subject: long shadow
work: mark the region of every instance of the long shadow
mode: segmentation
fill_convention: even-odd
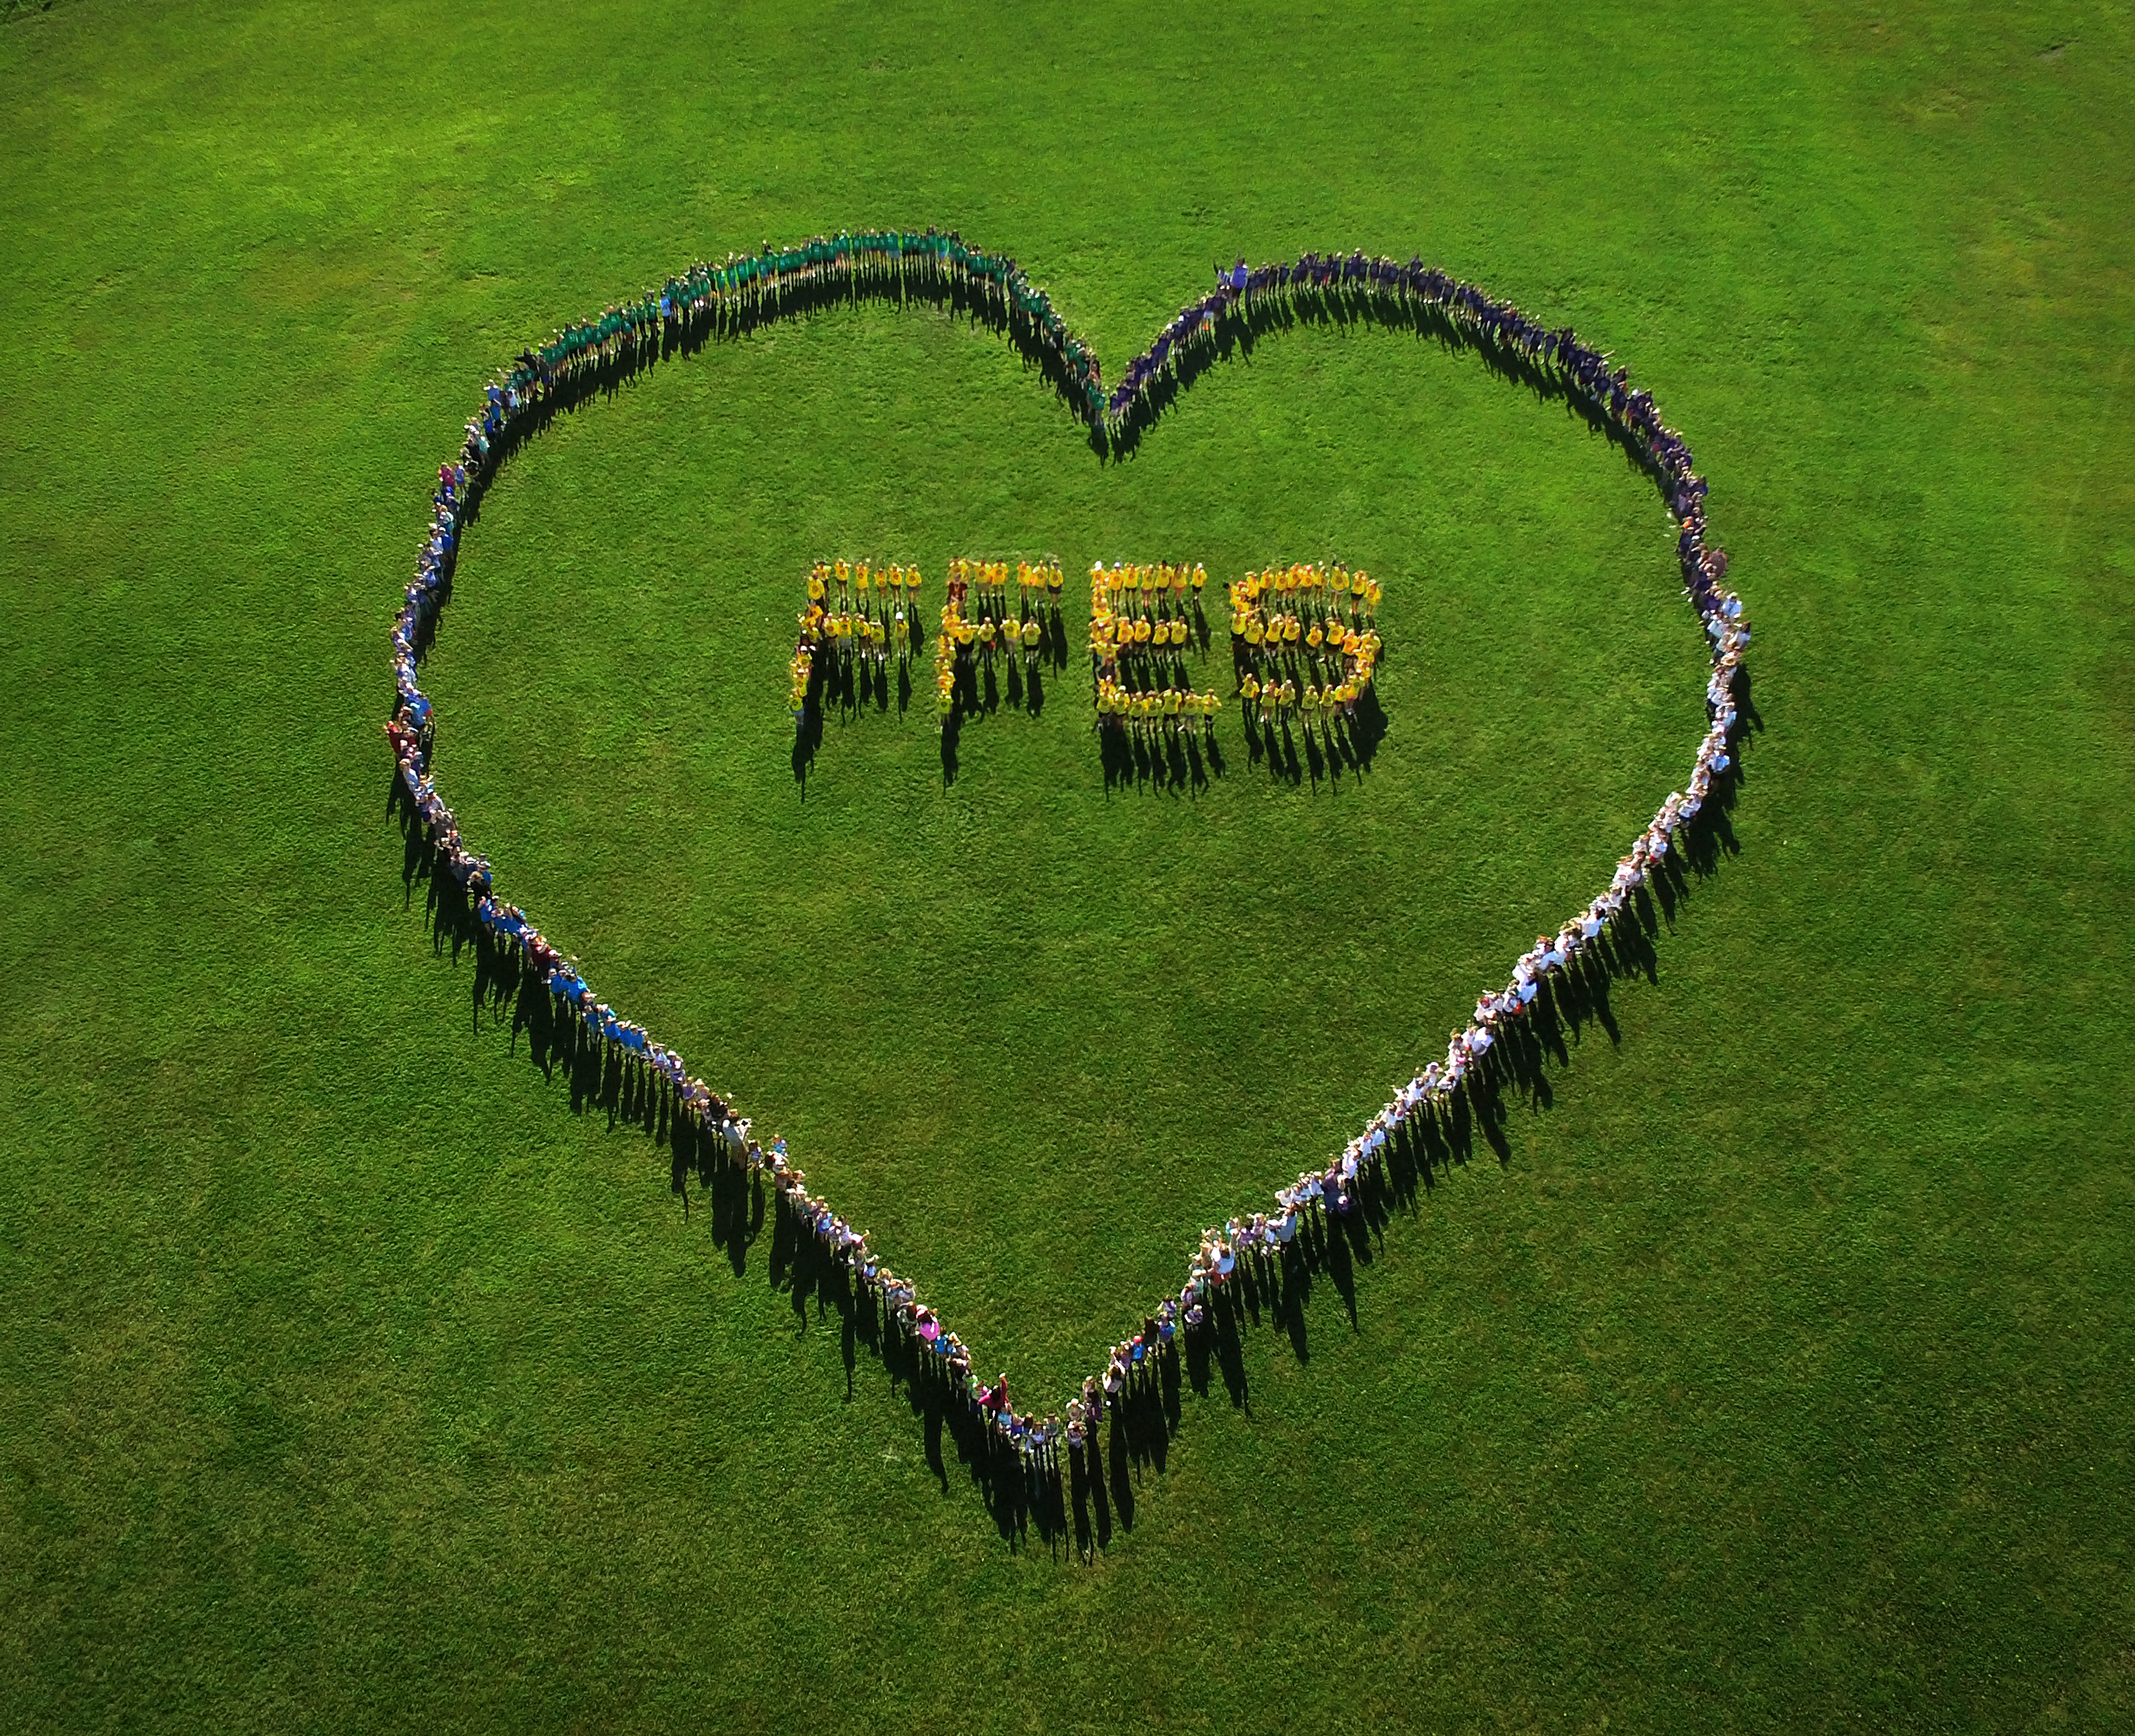
[[[438,952],[472,959],[471,1003],[478,1026],[504,1027],[514,1053],[524,1033],[528,1059],[552,1081],[561,1075],[573,1114],[603,1115],[610,1129],[637,1133],[664,1157],[672,1189],[692,1220],[702,1217],[739,1279],[761,1247],[767,1282],[789,1297],[796,1332],[820,1331],[833,1319],[851,1400],[862,1351],[906,1397],[919,1429],[922,1453],[946,1487],[952,1452],[1007,1539],[1058,1542],[1071,1522],[1057,1453],[1030,1464],[965,1397],[939,1355],[883,1309],[873,1288],[855,1282],[846,1263],[829,1256],[810,1225],[799,1220],[784,1192],[766,1189],[761,1171],[747,1167],[730,1146],[683,1111],[670,1084],[636,1055],[590,1036],[584,1023],[550,993],[547,982],[516,948],[500,944],[449,876],[436,871],[437,853],[404,799],[392,805],[416,845],[405,880],[411,903],[419,887]],[[691,1212],[692,1194],[708,1209]]]
[[[1629,909],[1508,1029],[1445,1106],[1409,1116],[1329,1210],[1315,1206],[1280,1255],[1253,1253],[1212,1296],[1203,1320],[1142,1366],[1081,1450],[1027,1455],[1005,1440],[999,1420],[972,1404],[937,1345],[924,1342],[837,1258],[727,1133],[727,1105],[703,1121],[641,1055],[594,1035],[522,949],[482,924],[445,848],[396,776],[387,802],[402,832],[405,898],[421,897],[437,952],[471,963],[471,1012],[478,1026],[502,1027],[578,1115],[604,1116],[610,1129],[640,1134],[663,1159],[684,1213],[701,1200],[714,1244],[743,1279],[759,1246],[768,1282],[788,1293],[797,1332],[822,1332],[834,1318],[850,1400],[863,1355],[907,1401],[927,1463],[947,1489],[952,1455],[1009,1542],[1071,1542],[1086,1556],[1135,1522],[1137,1475],[1161,1471],[1183,1421],[1183,1387],[1207,1396],[1218,1378],[1235,1406],[1250,1406],[1243,1342],[1253,1330],[1272,1329],[1302,1362],[1309,1357],[1308,1305],[1323,1279],[1357,1329],[1363,1285],[1391,1224],[1483,1147],[1508,1161],[1510,1107],[1551,1108],[1551,1073],[1568,1066],[1589,1025],[1621,1042],[1611,990],[1624,976],[1659,981],[1657,939],[1739,846],[1730,825],[1748,736],[1764,728],[1744,672],[1736,673],[1733,763]],[[517,446],[662,360],[820,307],[872,299],[932,306],[1006,336],[1087,424],[1098,455],[1124,459],[1194,379],[1276,332],[1312,325],[1407,330],[1455,352],[1473,351],[1495,372],[1581,417],[1664,488],[1661,466],[1585,384],[1455,318],[1438,300],[1340,282],[1300,286],[1215,310],[1212,339],[1170,351],[1163,372],[1110,427],[1091,409],[1060,351],[1004,293],[900,268],[834,273],[755,298],[729,299],[662,322],[656,341],[631,340],[600,364],[542,376],[542,393],[470,461],[453,539],[436,558],[437,586],[419,601],[409,642],[418,660],[428,652],[451,586],[458,539],[478,518],[487,485]],[[1288,719],[1247,727],[1249,760],[1291,781],[1368,769],[1386,723],[1368,690],[1356,718],[1323,748],[1308,731],[1302,759]],[[1106,749],[1106,782],[1195,786],[1222,762],[1211,737],[1206,768],[1174,740],[1168,753],[1121,730]],[[998,703],[990,673],[983,696],[966,669],[941,735],[944,780],[954,780],[960,718]],[[802,786],[821,732],[821,692],[797,724],[794,773]],[[1056,667],[1067,666],[1064,631],[1050,636]],[[909,702],[908,675],[900,670],[899,704]],[[886,676],[868,694],[887,705]]]
[[[1658,484],[1663,471],[1648,449],[1563,370],[1530,357],[1517,345],[1459,322],[1443,303],[1422,295],[1372,292],[1361,286],[1291,285],[1281,294],[1258,294],[1216,311],[1212,336],[1183,348],[1175,348],[1154,383],[1130,404],[1110,433],[1107,455],[1117,460],[1131,456],[1147,432],[1199,378],[1221,364],[1249,358],[1257,345],[1270,335],[1307,328],[1359,328],[1405,332],[1435,342],[1450,354],[1473,355],[1500,378],[1529,391],[1540,403],[1559,404],[1618,448],[1630,464]]]
[[[1059,351],[1018,303],[992,287],[915,266],[867,269],[858,264],[850,271],[827,271],[810,280],[785,282],[773,293],[717,297],[702,308],[684,305],[651,332],[629,333],[600,360],[557,368],[544,366],[530,350],[515,358],[520,372],[537,389],[511,417],[466,450],[467,479],[459,496],[459,536],[479,520],[483,496],[497,474],[522,446],[541,437],[557,419],[616,396],[624,387],[667,360],[695,356],[714,341],[742,339],[761,329],[822,310],[876,303],[931,309],[1005,339],[1077,418],[1088,424],[1094,451],[1105,452],[1109,439]],[[457,544],[439,559],[440,588],[431,595],[412,645],[418,663],[428,653],[456,565]],[[1062,667],[1066,663],[1064,628],[1054,639]],[[805,782],[805,756],[796,752],[796,779]]]
[[[823,735],[824,723],[820,694],[820,677],[812,671],[810,688],[804,697],[802,709],[795,720],[795,736],[791,757],[794,779],[805,797],[807,775],[820,750]]]
[[[852,1400],[863,1356],[907,1402],[926,1462],[946,1490],[954,1480],[952,1458],[1011,1545],[1071,1546],[1086,1559],[1136,1522],[1137,1475],[1163,1473],[1170,1445],[1184,1426],[1183,1388],[1207,1397],[1219,1381],[1234,1407],[1250,1410],[1245,1338],[1266,1329],[1302,1363],[1309,1358],[1308,1305],[1321,1282],[1335,1292],[1353,1332],[1361,1329],[1362,1284],[1394,1219],[1418,1216],[1423,1197],[1485,1148],[1509,1162],[1508,1115],[1513,1102],[1546,1112],[1554,1100],[1549,1074],[1567,1068],[1591,1026],[1620,1043],[1611,991],[1624,977],[1658,982],[1657,938],[1677,921],[1697,889],[1740,850],[1729,819],[1743,778],[1740,751],[1751,730],[1740,702],[1735,762],[1651,878],[1653,897],[1637,899],[1572,970],[1553,978],[1523,1018],[1512,1023],[1445,1109],[1411,1116],[1361,1173],[1341,1212],[1315,1207],[1279,1254],[1252,1254],[1211,1298],[1206,1320],[1144,1364],[1079,1454],[1060,1446],[1031,1460],[1003,1438],[990,1413],[974,1409],[937,1351],[906,1328],[820,1240],[729,1143],[683,1112],[667,1081],[617,1045],[595,1039],[524,955],[479,922],[466,892],[439,870],[439,850],[396,778],[387,804],[404,837],[404,884],[411,905],[419,891],[438,954],[471,961],[471,1008],[478,1026],[501,1027],[551,1082],[561,1077],[573,1114],[603,1115],[612,1130],[641,1134],[664,1157],[671,1188],[692,1219],[701,1216],[739,1279],[770,1232],[761,1264],[769,1284],[789,1293],[796,1332],[834,1332]]]

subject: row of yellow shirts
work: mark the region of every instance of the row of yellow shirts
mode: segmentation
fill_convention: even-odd
[[[953,602],[943,609],[941,632],[935,637],[934,661],[939,704],[945,717],[953,710],[956,662],[958,654],[957,629],[963,625]]]
[[[1112,643],[1162,646],[1167,645],[1185,646],[1189,641],[1189,625],[1183,618],[1153,621],[1145,617],[1130,618],[1100,615],[1093,618],[1091,628],[1092,648],[1102,648]]]
[[[1189,572],[1183,565],[1118,566],[1107,569],[1101,562],[1091,566],[1092,595],[1102,595],[1107,589],[1183,591],[1189,588],[1199,592],[1207,582],[1206,569],[1197,564]]]
[[[924,582],[919,569],[898,568],[868,569],[863,567],[854,571],[850,583],[864,596],[872,588],[886,591],[908,590],[916,593]],[[807,595],[812,601],[821,602],[827,595],[834,575],[826,569],[819,568],[810,574],[807,582]],[[834,581],[842,590],[848,583],[846,575],[838,574]]]
[[[1374,630],[1321,626],[1316,622],[1308,628],[1295,617],[1280,617],[1264,623],[1255,615],[1233,620],[1233,635],[1255,647],[1269,641],[1293,646],[1300,644],[1315,650],[1324,648],[1358,657],[1374,657],[1383,642]]]
[[[1190,715],[1212,716],[1222,704],[1215,692],[1200,693],[1172,688],[1137,694],[1114,683],[1100,683],[1096,694],[1096,708],[1101,713],[1114,715],[1138,717]]]
[[[1337,568],[1329,574],[1314,565],[1248,575],[1244,580],[1233,582],[1229,589],[1235,607],[1242,597],[1249,602],[1272,592],[1284,595],[1324,589],[1331,593],[1365,598],[1374,606],[1383,593],[1366,571],[1351,572]]]
[[[1249,704],[1259,700],[1278,709],[1294,705],[1310,711],[1324,706],[1346,705],[1354,701],[1366,683],[1349,681],[1321,688],[1307,684],[1301,691],[1294,681],[1272,682],[1263,685],[1249,674],[1241,687],[1241,697]]]
[[[799,618],[803,639],[812,642],[820,635],[826,634],[837,640],[856,637],[878,644],[886,642],[891,632],[882,623],[866,616],[812,610]],[[901,642],[903,622],[897,622],[898,635]]]
[[[969,647],[975,642],[984,648],[991,648],[997,641],[1005,647],[1019,642],[1025,648],[1037,648],[1042,639],[1042,627],[1036,620],[1016,622],[984,620],[975,622],[955,618],[945,619],[944,632],[961,646]]]

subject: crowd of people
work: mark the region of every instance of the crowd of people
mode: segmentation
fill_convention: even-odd
[[[1222,701],[1214,691],[1193,687],[1184,661],[1201,628],[1200,598],[1209,578],[1199,563],[1097,564],[1091,569],[1091,609],[1089,641],[1093,664],[1093,707],[1098,728],[1122,730],[1143,740],[1190,731],[1197,721],[1203,734],[1211,732]]]
[[[1013,695],[1035,692],[1031,680],[1058,639],[1064,575],[1057,560],[1006,562],[959,557],[950,561],[946,599],[933,641],[938,704],[945,723],[964,705],[966,682],[975,690],[986,674],[1013,662],[1025,679],[1010,685]],[[807,706],[848,669],[858,668],[870,675],[893,662],[900,672],[908,668],[926,641],[919,606],[925,577],[918,567],[841,560],[817,562],[808,575],[794,654],[789,662],[789,704],[797,730],[805,727]]]
[[[1035,694],[1034,678],[1058,634],[1064,577],[1057,560],[1005,562],[959,557],[950,562],[947,593],[936,639],[935,667],[938,704],[945,726],[950,725],[995,669],[1013,663],[1024,679],[1011,682],[1011,696]]]
[[[790,705],[797,728],[801,725],[809,700],[849,668],[873,674],[893,661],[900,670],[907,667],[924,635],[919,625],[919,595],[924,579],[919,569],[841,561],[815,563],[806,582],[806,606],[799,615],[796,648],[789,664]]]
[[[1349,253],[1249,268],[1242,261],[1167,326],[1109,396],[1095,360],[1012,263],[932,232],[847,235],[691,271],[522,355],[490,388],[458,452],[440,468],[415,569],[391,634],[397,700],[386,730],[402,791],[437,873],[454,885],[487,936],[548,989],[557,1011],[662,1084],[671,1104],[741,1171],[771,1178],[782,1206],[968,1406],[972,1417],[1036,1474],[1082,1450],[1109,1408],[1177,1355],[1180,1340],[1209,1330],[1213,1301],[1256,1263],[1280,1259],[1313,1218],[1354,1213],[1402,1128],[1419,1118],[1449,1115],[1495,1047],[1532,1016],[1539,1000],[1601,946],[1736,770],[1738,680],[1751,634],[1740,598],[1726,588],[1727,555],[1706,540],[1705,486],[1686,444],[1619,365],[1580,340],[1435,269]],[[1521,956],[1505,984],[1485,992],[1440,1057],[1400,1087],[1341,1152],[1275,1193],[1270,1208],[1237,1216],[1204,1233],[1179,1286],[1114,1345],[1061,1411],[1025,1409],[1003,1378],[982,1383],[971,1351],[858,1231],[809,1189],[781,1140],[759,1138],[748,1117],[689,1072],[682,1058],[598,999],[577,963],[495,892],[491,864],[468,846],[430,771],[436,717],[418,681],[418,665],[449,590],[461,530],[489,476],[557,396],[685,321],[724,330],[804,305],[810,285],[859,293],[901,293],[914,281],[980,299],[1043,339],[1102,431],[1124,431],[1182,353],[1215,340],[1223,322],[1263,300],[1333,293],[1425,303],[1466,339],[1549,374],[1629,444],[1654,474],[1674,518],[1684,587],[1709,637],[1708,723],[1683,788],[1670,794],[1619,858],[1606,888]],[[1343,661],[1336,691],[1354,679],[1352,639],[1369,628],[1375,591],[1353,576],[1340,609],[1325,607],[1329,585],[1289,587],[1288,569],[1253,596],[1265,651],[1271,622],[1282,619],[1281,657],[1313,661],[1322,694],[1331,674],[1328,624],[1340,621]],[[1143,654],[1138,627],[1124,648],[1117,623],[1148,620],[1153,652],[1157,622],[1180,620],[1180,569],[1159,569],[1153,609],[1146,568],[1137,587],[1104,573],[1114,668]],[[953,660],[979,641],[977,622],[965,614],[977,582],[965,565],[936,643]],[[891,594],[912,600],[918,589],[910,570]]]
[[[1374,624],[1383,591],[1367,573],[1308,562],[1250,573],[1228,586],[1236,687],[1249,720],[1335,729],[1371,685],[1382,643]],[[1093,706],[1098,725],[1148,739],[1195,727],[1211,732],[1222,699],[1192,684],[1185,660],[1207,637],[1200,603],[1209,576],[1202,563],[1096,564],[1091,569]],[[817,562],[809,573],[789,671],[789,704],[798,729],[810,700],[849,667],[906,668],[925,641],[918,602],[924,579],[919,568],[843,560]],[[938,706],[946,720],[959,707],[962,682],[1012,661],[1029,675],[1058,637],[1064,578],[1057,559],[1035,563],[958,557],[949,562],[947,592],[934,642]]]
[[[489,393],[489,414],[469,424],[470,437],[481,453],[490,452],[510,420],[544,400],[664,354],[672,346],[706,336],[728,334],[837,299],[931,299],[968,308],[1008,331],[1019,345],[1039,360],[1077,414],[1095,428],[1104,425],[1106,402],[1097,359],[1012,259],[970,247],[955,232],[866,231],[816,238],[798,247],[776,247],[767,242],[757,254],[731,255],[721,265],[700,262],[632,300],[610,305],[595,318],[570,325],[520,353]]]
[[[959,608],[953,636],[959,651],[967,653],[981,668],[1013,661],[1026,671],[1037,667],[1059,616],[1064,578],[1057,559],[1038,562],[979,560],[965,557],[950,562],[950,589]]]
[[[853,659],[879,666],[893,658],[902,667],[916,648],[919,594],[925,582],[919,569],[840,561],[816,563],[806,582],[807,607],[800,616],[801,643],[824,646],[836,657]]]
[[[1307,727],[1332,731],[1352,716],[1373,681],[1382,643],[1375,625],[1382,589],[1367,573],[1315,563],[1296,563],[1248,575],[1229,587],[1233,657],[1241,700],[1249,720],[1285,727],[1294,715]]]

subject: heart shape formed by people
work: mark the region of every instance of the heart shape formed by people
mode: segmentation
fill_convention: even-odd
[[[1665,881],[1732,792],[1746,625],[1739,600],[1723,587],[1727,557],[1704,541],[1703,483],[1649,398],[1589,345],[1420,262],[1331,254],[1222,273],[1214,289],[1181,311],[1108,391],[1097,359],[1013,262],[931,231],[847,234],[690,270],[526,352],[490,386],[458,456],[440,468],[430,529],[393,631],[396,697],[389,735],[413,874],[425,874],[439,931],[476,949],[478,993],[509,1002],[541,1054],[565,1060],[575,1081],[651,1127],[673,1147],[677,1185],[692,1172],[714,1189],[714,1211],[760,1224],[765,1189],[776,1210],[772,1266],[834,1298],[890,1364],[952,1423],[969,1457],[1012,1474],[985,1479],[1003,1506],[1047,1523],[1063,1470],[1081,1480],[1101,1450],[1099,1433],[1167,1429],[1183,1359],[1191,1367],[1233,1324],[1240,1296],[1282,1290],[1287,1273],[1341,1256],[1343,1240],[1458,1139],[1479,1098],[1532,1061],[1533,1030],[1586,976],[1605,970],[1620,937],[1638,921],[1649,884]],[[431,773],[435,713],[416,678],[451,589],[458,542],[492,477],[517,445],[550,418],[667,358],[818,306],[862,299],[945,306],[999,331],[1042,372],[1105,456],[1128,453],[1181,391],[1222,355],[1270,326],[1326,316],[1404,326],[1479,352],[1497,372],[1572,402],[1648,470],[1674,516],[1683,582],[1710,642],[1707,725],[1684,786],[1664,799],[1597,897],[1517,961],[1508,981],[1479,996],[1474,1016],[1330,1160],[1203,1237],[1178,1290],[1150,1307],[1060,1411],[1044,1414],[979,1379],[969,1349],[857,1229],[813,1192],[787,1147],[689,1072],[679,1055],[597,998],[578,968],[517,909],[498,897],[490,864],[466,844]]]

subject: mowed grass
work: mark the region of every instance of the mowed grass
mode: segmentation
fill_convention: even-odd
[[[0,31],[1,549],[11,714],[3,932],[15,983],[0,1182],[0,1706],[10,1726],[1122,1726],[2124,1727],[2132,1720],[2127,942],[2131,529],[2126,22],[2112,10],[1651,12],[1593,5],[1530,26],[1489,13],[1228,10],[1170,30],[1124,9],[1046,16],[142,7],[84,1]],[[1757,739],[1729,859],[1660,942],[1657,983],[1627,987],[1511,1138],[1391,1226],[1349,1318],[1323,1288],[1308,1338],[1248,1341],[1249,1406],[1191,1398],[1170,1463],[1091,1568],[1003,1543],[954,1463],[945,1491],[882,1373],[715,1249],[642,1137],[569,1112],[405,910],[385,792],[385,630],[436,464],[501,356],[695,256],[875,220],[948,223],[1020,259],[1117,369],[1217,260],[1348,244],[1432,258],[1614,348],[1693,441],[1756,624]],[[1651,490],[1574,418],[1410,335],[1288,332],[1202,379],[1127,464],[1108,467],[1006,347],[936,314],[866,308],[713,345],[554,425],[490,495],[432,662],[444,786],[501,876],[602,987],[740,1098],[1018,1382],[1057,1391],[1175,1275],[1195,1233],[1344,1138],[1533,933],[1589,895],[1695,743],[1702,660]],[[1369,775],[1335,791],[1271,781],[1225,718],[1226,773],[1195,795],[1104,789],[1077,664],[1031,717],[972,723],[948,785],[926,712],[833,723],[802,797],[781,692],[801,572],[820,554],[943,562],[958,551],[1059,554],[1078,637],[1091,559],[1347,557],[1386,582],[1387,736]]]
[[[1649,485],[1582,423],[1415,340],[1380,332],[1285,334],[1203,386],[1134,461],[1104,470],[1007,350],[928,315],[833,315],[665,372],[541,441],[488,500],[432,675],[457,800],[601,988],[707,1064],[962,1325],[1056,1404],[1179,1275],[1198,1234],[1350,1137],[1534,935],[1589,898],[1702,733],[1702,632],[1670,578],[1671,535]],[[1204,788],[1108,790],[1090,717],[1087,559],[1177,551],[1242,575],[1255,549],[1344,552],[1382,579],[1390,733],[1365,774],[1257,765],[1233,707]],[[946,775],[925,654],[909,711],[831,719],[803,798],[794,774],[783,672],[812,551],[922,556],[939,605],[947,549],[1067,552],[1071,668],[1044,681],[1036,717],[1009,706],[961,729]],[[1217,591],[1210,652],[1189,660],[1201,683],[1231,690],[1226,611]],[[735,398],[794,406],[766,426],[728,419]],[[1328,440],[1327,405],[1354,417],[1361,439]]]

